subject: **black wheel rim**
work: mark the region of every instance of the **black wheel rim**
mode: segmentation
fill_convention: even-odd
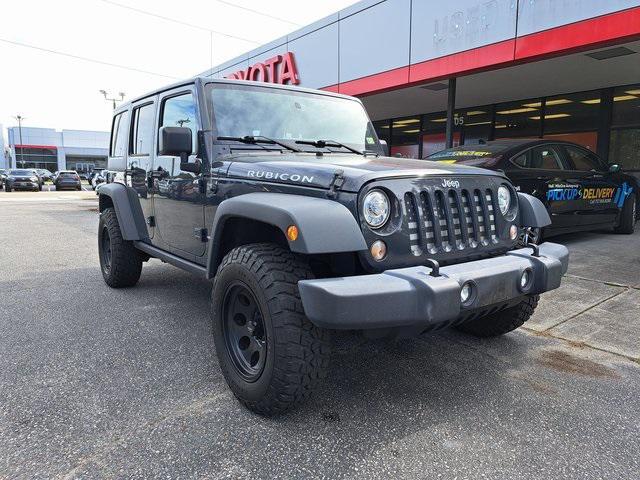
[[[105,226],[102,231],[101,240],[101,249],[102,267],[105,273],[109,273],[110,272],[112,257],[111,244],[110,237],[108,231]]]
[[[262,313],[254,295],[245,284],[238,282],[233,284],[228,288],[223,301],[223,333],[226,347],[233,364],[240,376],[249,382],[254,382],[259,378],[265,366],[267,353],[267,337]]]

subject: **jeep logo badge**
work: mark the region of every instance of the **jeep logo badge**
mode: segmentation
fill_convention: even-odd
[[[458,189],[460,186],[460,182],[456,180],[453,180],[443,179],[442,186],[444,188],[453,188]]]

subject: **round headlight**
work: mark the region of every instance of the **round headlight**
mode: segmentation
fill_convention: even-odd
[[[387,221],[390,214],[390,204],[387,196],[382,190],[371,190],[365,197],[363,204],[363,213],[366,223],[373,228],[381,228]]]
[[[503,216],[506,216],[510,209],[511,205],[511,194],[510,189],[503,185],[498,188],[498,202],[500,210]]]

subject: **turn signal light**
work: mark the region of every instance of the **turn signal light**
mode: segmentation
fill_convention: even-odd
[[[287,228],[286,235],[289,241],[293,241],[297,240],[299,233],[298,229],[295,225],[291,225]]]
[[[381,240],[377,240],[372,244],[370,248],[370,252],[372,256],[376,261],[380,261],[384,259],[386,255],[387,251],[387,247],[385,243]]]

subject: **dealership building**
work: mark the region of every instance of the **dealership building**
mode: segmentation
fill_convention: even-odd
[[[640,0],[458,0],[451,2],[424,0],[364,0],[321,20],[211,69],[203,74],[216,78],[234,78],[292,84],[358,96],[363,100],[380,137],[389,143],[391,154],[422,159],[448,145],[471,144],[502,138],[545,138],[575,141],[629,170],[640,170]]]
[[[110,135],[109,132],[73,130],[64,130],[58,131],[54,129],[29,127],[9,127],[8,132],[8,142],[11,168],[39,168],[46,169],[52,172],[67,169],[82,172],[88,172],[97,167],[106,167]]]

